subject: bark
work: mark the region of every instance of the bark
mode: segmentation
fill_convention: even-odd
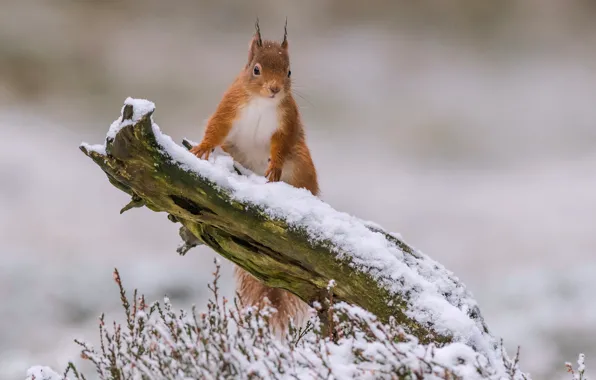
[[[377,315],[380,320],[386,322],[392,316],[422,342],[446,343],[452,341],[452,336],[437,333],[430,323],[422,324],[407,316],[408,300],[407,295],[397,295],[390,292],[369,274],[350,265],[348,261],[339,259],[331,243],[312,243],[306,231],[290,228],[285,221],[269,218],[259,208],[233,200],[231,195],[198,174],[189,172],[171,159],[168,154],[160,149],[152,129],[150,112],[135,123],[121,129],[113,139],[107,138],[105,153],[90,149],[84,144],[80,149],[101,168],[114,186],[132,196],[132,200],[121,212],[134,207],[146,207],[157,212],[166,212],[171,220],[182,224],[181,233],[184,243],[177,249],[182,255],[194,246],[205,244],[230,261],[243,268],[268,285],[285,289],[295,294],[308,303],[321,302],[328,296],[327,285],[332,278],[336,283],[333,292],[334,300],[355,304]],[[386,239],[397,246],[407,255],[417,255],[416,251],[396,237],[375,227],[368,227],[385,235]],[[467,312],[485,334],[489,333],[478,309]],[[123,119],[132,119],[132,106],[126,105],[122,111]]]

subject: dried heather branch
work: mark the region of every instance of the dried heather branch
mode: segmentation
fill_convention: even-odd
[[[175,312],[168,298],[147,307],[143,296],[138,297],[136,292],[132,305],[126,298],[120,275],[115,271],[122,307],[130,318],[131,327],[125,329],[116,323],[108,330],[103,315],[99,319],[100,345],[98,349],[78,339],[82,358],[93,363],[99,379],[162,379],[166,380],[201,379],[315,379],[344,378],[375,379],[500,379],[504,376],[517,380],[526,378],[517,368],[518,358],[503,364],[510,369],[507,373],[497,373],[484,357],[462,343],[455,343],[438,348],[433,345],[423,345],[392,318],[385,324],[363,309],[343,303],[330,304],[332,312],[327,322],[333,323],[334,336],[330,337],[318,317],[321,306],[317,304],[305,326],[295,326],[292,322],[284,340],[276,338],[269,327],[270,316],[276,311],[266,304],[262,308],[242,307],[235,298],[232,307],[228,307],[228,300],[219,296],[219,263],[215,262],[214,281],[209,286],[211,293],[205,312],[198,312],[194,306],[190,312]],[[84,375],[71,362],[64,373],[71,374],[78,380],[84,379]],[[577,379],[583,379],[583,361],[580,370],[572,372]],[[333,284],[329,290],[331,302]]]

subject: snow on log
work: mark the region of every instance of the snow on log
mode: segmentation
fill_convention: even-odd
[[[385,322],[393,317],[422,343],[433,343],[440,346],[450,342],[464,343],[483,355],[494,366],[502,366],[502,352],[498,340],[490,334],[475,300],[459,279],[437,262],[405,243],[399,235],[386,232],[379,226],[334,209],[307,191],[282,183],[267,183],[266,179],[238,168],[231,158],[223,154],[216,155],[208,161],[200,160],[163,133],[153,121],[154,104],[147,100],[127,98],[119,117],[110,127],[103,145],[81,144],[80,149],[105,172],[113,185],[134,197],[126,208],[145,206],[154,211],[168,213],[171,220],[179,222],[194,236],[178,252],[184,252],[199,244],[205,244],[270,286],[283,288],[292,292],[311,305],[326,298],[328,281],[335,280],[334,299],[363,307]]]

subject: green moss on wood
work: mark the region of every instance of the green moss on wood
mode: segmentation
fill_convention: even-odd
[[[452,337],[437,334],[431,325],[422,325],[407,316],[408,300],[391,293],[370,275],[350,265],[348,260],[341,260],[331,251],[329,242],[313,242],[308,239],[306,232],[298,228],[290,228],[285,222],[267,217],[263,209],[231,199],[230,195],[196,173],[191,173],[176,164],[157,144],[151,125],[150,115],[146,115],[135,124],[122,128],[113,140],[108,140],[106,144],[106,155],[81,148],[107,175],[110,182],[119,189],[133,196],[132,207],[144,205],[154,211],[169,213],[171,220],[179,222],[201,242],[209,246],[218,253],[246,270],[270,286],[283,288],[292,292],[307,302],[320,301],[327,293],[326,288],[329,280],[335,279],[334,299],[356,304],[374,313],[384,322],[393,317],[423,342],[444,343],[450,341]],[[393,236],[371,227],[375,231],[383,234],[408,254],[415,255],[411,248]]]

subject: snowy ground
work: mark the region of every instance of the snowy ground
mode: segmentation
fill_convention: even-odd
[[[596,211],[596,182],[591,177],[596,157],[503,171],[415,171],[404,165],[389,164],[381,149],[370,149],[365,162],[357,157],[345,157],[344,166],[350,171],[337,171],[333,154],[356,149],[349,142],[335,141],[331,146],[312,136],[314,153],[325,149],[327,155],[318,155],[324,196],[334,206],[402,233],[407,240],[454,271],[475,295],[493,332],[504,337],[510,351],[522,344],[522,368],[538,376],[555,371],[562,375],[563,361],[573,361],[581,350],[589,358],[596,354],[593,341],[596,336],[596,309],[590,299],[596,284],[593,274],[596,267],[591,248],[596,246],[596,238],[591,229]],[[0,172],[4,181],[0,191],[0,247],[2,258],[0,269],[0,364],[2,380],[20,377],[30,365],[41,364],[61,368],[68,359],[77,359],[73,337],[95,340],[96,318],[103,310],[117,318],[117,291],[110,278],[113,267],[117,265],[128,287],[138,287],[152,300],[169,293],[176,307],[202,303],[210,273],[212,254],[203,248],[181,258],[173,252],[178,240],[175,227],[162,216],[140,209],[118,216],[118,210],[127,200],[126,195],[112,188],[97,168],[76,149],[82,138],[51,124],[39,129],[34,140],[28,139],[36,120],[12,117],[2,120],[4,138],[0,151]],[[70,170],[56,170],[66,165]],[[376,180],[377,186],[366,186]],[[360,178],[354,183],[354,173]]]

